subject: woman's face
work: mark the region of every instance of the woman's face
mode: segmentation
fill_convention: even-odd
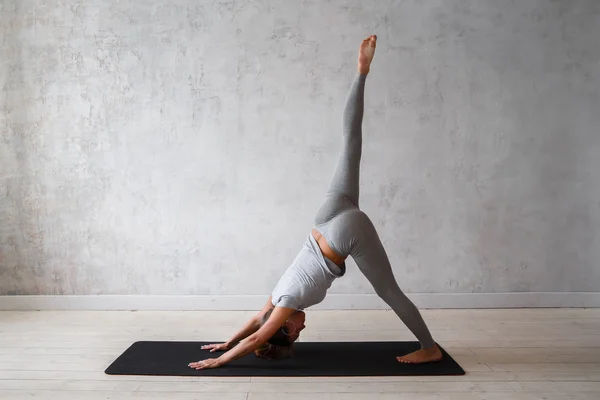
[[[285,332],[288,336],[289,341],[293,342],[297,340],[301,331],[305,328],[305,313],[301,311],[297,311],[297,312],[291,315],[283,326]]]

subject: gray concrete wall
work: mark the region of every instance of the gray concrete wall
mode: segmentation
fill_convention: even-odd
[[[387,249],[401,287],[408,292],[448,293],[600,291],[600,46],[600,2],[595,0],[379,1],[111,1],[107,0],[57,1],[6,0],[0,3],[0,129],[0,294],[151,294],[266,295],[300,248],[325,191],[339,150],[340,121],[345,95],[354,74],[357,43],[369,33],[379,34],[379,48],[367,86],[361,206],[372,218]],[[347,276],[334,284],[331,293],[358,294],[373,292],[351,262]]]

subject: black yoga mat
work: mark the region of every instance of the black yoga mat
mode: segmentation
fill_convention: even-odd
[[[382,376],[465,375],[464,370],[442,349],[444,356],[440,362],[424,364],[400,364],[395,357],[407,354],[419,348],[418,342],[300,342],[295,344],[293,358],[276,361],[263,360],[251,354],[239,359],[219,368],[203,370],[195,370],[188,367],[189,363],[208,358],[217,358],[222,352],[211,353],[201,349],[202,345],[216,342],[139,341],[134,343],[105,370],[105,374],[120,375],[220,376],[251,377],[276,376],[281,377],[332,376]]]

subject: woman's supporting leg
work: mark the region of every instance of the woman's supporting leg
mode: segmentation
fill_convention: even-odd
[[[347,229],[354,240],[345,240],[354,243],[350,253],[360,270],[369,281],[379,297],[389,305],[392,309],[419,341],[424,349],[435,347],[435,343],[418,309],[399,287],[394,276],[391,265],[383,245],[372,222],[363,211],[353,211],[348,217]]]

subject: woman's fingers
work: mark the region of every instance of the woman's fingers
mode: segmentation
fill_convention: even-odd
[[[206,364],[202,361],[197,362],[191,363],[188,366],[195,369],[202,369],[205,365]]]
[[[207,359],[209,360],[205,360],[193,363],[188,364],[188,366],[194,369],[198,370],[208,368],[214,368],[218,366],[218,362],[213,359]]]
[[[221,349],[225,349],[225,346],[222,344],[211,344],[202,346],[201,345],[201,349],[206,350],[211,350],[211,352],[213,352]]]

